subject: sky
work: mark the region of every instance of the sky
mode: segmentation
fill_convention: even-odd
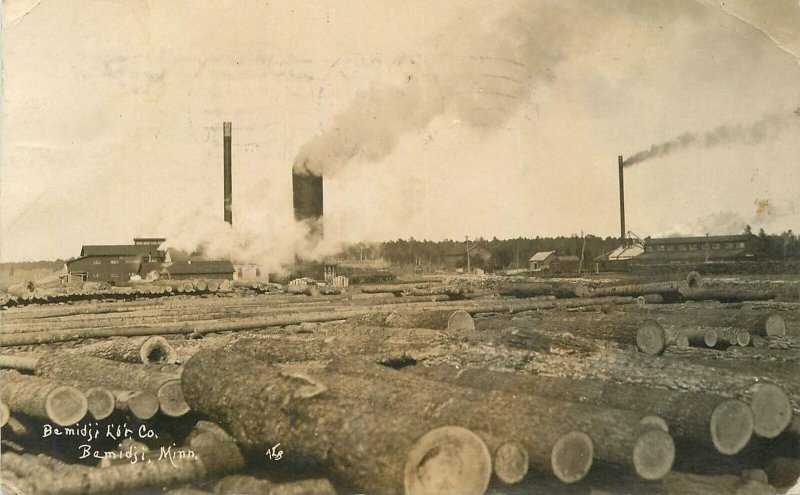
[[[665,0],[661,1],[495,0],[348,0],[190,2],[177,0],[5,0],[2,15],[2,146],[0,175],[0,262],[77,257],[82,244],[127,243],[135,236],[164,236],[178,248],[202,247],[213,256],[277,266],[300,252],[319,256],[336,250],[337,243],[405,238],[427,239],[573,235],[582,232],[603,236],[619,236],[617,156],[650,156],[625,168],[627,229],[639,236],[738,233],[746,224],[772,232],[800,231],[800,3],[796,0]],[[303,227],[292,220],[291,172],[298,164],[325,176],[325,244],[304,245]],[[233,229],[223,222],[222,173],[222,121],[233,122]]]

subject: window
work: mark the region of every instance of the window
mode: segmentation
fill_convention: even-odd
[[[695,243],[691,244],[690,243],[689,248],[690,250],[694,251],[698,250],[698,244],[693,244]]]
[[[675,251],[675,246],[673,245],[668,245],[670,246],[666,246],[666,250],[669,251]]]
[[[737,242],[736,245],[736,247],[741,249],[746,247],[744,242]]]
[[[127,263],[132,264],[136,264],[138,261],[135,259],[130,259],[126,261]]]
[[[664,245],[660,245],[659,247],[658,245],[658,250],[662,252],[665,251],[665,247]]]
[[[719,250],[717,249],[721,249],[721,244],[719,243],[713,243],[712,245],[712,249]]]
[[[704,243],[703,242],[702,247],[704,250],[708,250],[710,248],[710,244],[708,243]]]
[[[100,276],[100,274],[98,273],[96,273],[94,274],[93,275],[94,278],[99,278]]]
[[[118,278],[118,274],[116,273],[111,273],[111,278]]]
[[[101,264],[101,260],[95,260],[94,259],[93,264],[97,265]]]
[[[680,251],[686,251],[687,249],[687,245],[683,244],[680,244],[678,247]]]
[[[110,264],[119,264],[119,260],[110,260]]]

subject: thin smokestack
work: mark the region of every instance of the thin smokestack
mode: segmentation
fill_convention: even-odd
[[[323,195],[323,176],[304,172],[293,171],[292,176],[294,216],[297,221],[303,221],[308,224],[310,231],[310,238],[318,240],[322,237]]]
[[[232,167],[231,144],[231,122],[223,122],[224,146],[224,219],[228,224],[232,225]]]
[[[620,238],[625,240],[626,234],[625,219],[624,196],[624,161],[623,156],[619,155],[618,158],[619,182],[620,210],[620,231],[621,233]]]

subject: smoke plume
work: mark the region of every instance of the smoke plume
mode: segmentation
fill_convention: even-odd
[[[403,135],[425,128],[437,115],[453,115],[463,123],[481,129],[491,130],[503,125],[520,106],[537,82],[552,79],[552,67],[560,60],[565,40],[569,38],[564,20],[568,18],[557,6],[521,7],[490,21],[482,18],[468,19],[469,15],[459,16],[459,24],[425,46],[447,47],[447,52],[430,53],[420,60],[411,60],[413,71],[396,84],[376,83],[357,94],[346,109],[335,116],[328,130],[305,143],[300,149],[294,163],[294,171],[318,175],[334,171],[355,159],[373,163],[390,155]]]
[[[780,113],[766,116],[750,125],[734,124],[725,124],[701,134],[686,132],[671,140],[653,145],[648,149],[635,153],[624,162],[625,168],[655,158],[665,156],[691,147],[704,148],[711,148],[727,144],[739,144],[754,145],[774,139],[785,129],[797,120],[797,115]]]

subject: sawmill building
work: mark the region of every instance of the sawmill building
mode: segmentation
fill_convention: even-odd
[[[709,261],[743,259],[754,258],[756,253],[758,238],[751,234],[742,234],[738,235],[705,236],[691,237],[657,238],[645,238],[644,253],[637,257],[637,261],[643,261],[647,260],[668,262],[673,261]]]
[[[469,243],[469,266],[472,268],[480,268],[485,270],[489,270],[495,268],[495,259],[494,252],[482,242],[478,241]],[[445,264],[448,269],[465,268],[468,266],[467,259],[467,243],[463,242],[457,244],[446,253],[445,258]]]
[[[108,283],[114,285],[130,281],[131,277],[138,275],[141,263],[163,261],[164,253],[158,249],[158,244],[134,244],[132,245],[87,245],[83,246],[79,257],[66,263],[68,273],[71,280],[78,280]]]

